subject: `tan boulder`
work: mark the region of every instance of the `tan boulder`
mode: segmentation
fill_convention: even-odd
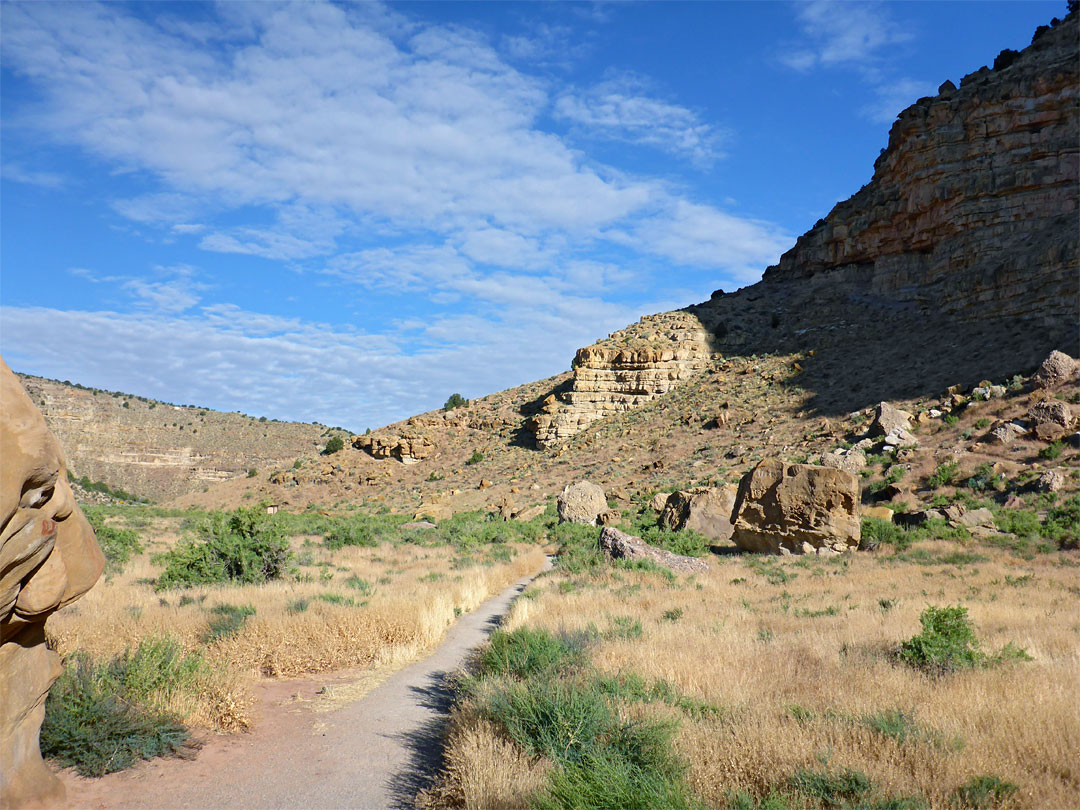
[[[537,504],[523,510],[514,516],[514,519],[524,522],[530,521],[541,515],[546,511],[546,504]]]
[[[651,562],[679,573],[701,573],[709,570],[709,563],[705,559],[680,555],[649,545],[639,538],[632,536],[612,527],[605,527],[600,534],[598,544],[602,552],[610,559],[642,560]]]
[[[658,513],[663,511],[664,508],[671,493],[662,492],[658,492],[649,500],[649,507]]]
[[[893,521],[894,511],[884,506],[876,506],[863,510],[862,515],[865,517],[870,517],[886,521],[891,523]]]
[[[1031,428],[1039,439],[1050,442],[1054,441],[1062,437],[1072,425],[1073,417],[1071,410],[1067,404],[1059,400],[1045,400],[1036,403],[1028,410],[1027,415]]]
[[[874,421],[871,426],[869,436],[887,436],[893,433],[910,432],[911,428],[910,420],[914,417],[910,413],[895,407],[882,400],[877,407]]]
[[[59,655],[46,648],[44,628],[48,615],[82,596],[99,579],[105,560],[89,525],[75,503],[67,481],[66,464],[59,445],[16,377],[0,358],[0,580],[0,808],[16,808],[63,802],[63,786],[42,761],[38,743],[47,692],[61,671]]]
[[[661,524],[676,531],[688,529],[696,531],[717,542],[727,542],[730,538],[733,530],[731,516],[738,490],[734,485],[726,485],[722,487],[672,493],[667,500],[660,516]]]
[[[1080,362],[1060,351],[1054,350],[1043,362],[1033,378],[1034,383],[1036,388],[1043,389],[1055,388],[1076,378],[1080,370]]]
[[[577,483],[567,485],[557,499],[557,505],[560,522],[568,522],[589,525],[597,525],[597,519],[600,514],[609,510],[603,488],[588,481],[582,481]]]
[[[821,457],[820,462],[822,466],[843,470],[857,475],[867,464],[865,455],[860,451],[854,448],[849,449],[838,448],[830,452],[824,453]]]
[[[429,503],[420,505],[414,515],[414,520],[419,521],[426,520],[430,520],[438,523],[453,517],[453,509],[449,504],[441,503]]]
[[[858,477],[845,471],[805,464],[785,464],[778,460],[769,460],[761,463],[742,478],[733,512],[734,524],[732,539],[738,547],[751,551],[778,554],[827,554],[857,549],[861,535],[859,512],[860,490]]]

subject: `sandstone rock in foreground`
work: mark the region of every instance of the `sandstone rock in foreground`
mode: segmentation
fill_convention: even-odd
[[[828,554],[853,550],[858,547],[861,535],[859,511],[860,490],[858,476],[841,470],[805,464],[785,464],[777,459],[761,463],[741,480],[733,513],[734,525],[732,541],[744,550],[777,554]]]
[[[729,540],[733,531],[731,516],[737,493],[736,486],[730,485],[718,488],[711,488],[695,491],[678,491],[668,497],[660,516],[660,523],[674,530],[690,529],[696,531],[717,542],[725,542]]]
[[[64,795],[63,786],[43,762],[39,748],[39,731],[44,715],[44,703],[50,687],[62,671],[59,656],[45,646],[45,621],[53,612],[79,598],[95,583],[104,569],[104,558],[88,523],[76,505],[67,482],[66,465],[59,446],[42,417],[10,369],[0,360],[0,535],[0,806],[6,809],[61,803]]]
[[[632,536],[612,527],[604,527],[599,538],[599,548],[611,559],[646,560],[678,573],[700,573],[709,570],[709,563],[704,559],[679,555],[672,552],[649,545],[639,538]]]
[[[587,481],[583,481],[567,485],[557,499],[557,505],[560,522],[568,522],[589,525],[596,525],[599,516],[608,510],[607,501],[603,489],[597,485]]]
[[[1043,362],[1034,376],[1035,387],[1042,389],[1051,389],[1073,380],[1080,372],[1080,362],[1061,351],[1053,350]]]

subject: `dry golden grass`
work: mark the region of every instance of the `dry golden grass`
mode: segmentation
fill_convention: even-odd
[[[507,629],[527,625],[557,631],[583,630],[592,624],[604,632],[621,616],[642,622],[640,639],[598,641],[590,653],[599,670],[666,680],[684,694],[720,707],[719,716],[683,720],[675,745],[690,764],[689,785],[710,807],[726,807],[731,791],[742,789],[761,797],[803,768],[858,769],[883,792],[895,796],[923,795],[932,808],[949,806],[953,790],[975,775],[995,775],[1019,786],[1011,806],[1039,808],[1080,807],[1080,578],[1077,553],[1046,555],[1026,562],[999,550],[978,548],[989,560],[958,566],[889,561],[887,552],[826,559],[773,559],[767,564],[795,578],[771,582],[754,566],[761,557],[714,558],[710,573],[671,586],[658,574],[611,569],[594,576],[544,575],[530,587],[536,597],[518,600],[508,618]],[[927,605],[964,604],[985,652],[994,652],[1013,640],[1036,660],[932,677],[896,662],[890,653],[920,630],[919,615]],[[451,738],[449,761],[459,806],[489,807],[513,805],[504,782],[471,780],[471,773],[518,774],[517,752],[496,738],[488,742],[476,738],[491,731],[467,718]],[[899,710],[914,719],[914,737],[901,743],[868,727],[866,716]],[[517,787],[517,803],[536,785],[531,773]],[[938,542],[926,548],[956,550],[956,546]]]
[[[453,547],[385,543],[375,548],[347,547],[333,552],[320,546],[303,548],[312,563],[301,568],[303,581],[277,581],[262,585],[210,586],[155,592],[151,581],[161,570],[150,561],[150,550],[131,561],[121,575],[99,583],[86,597],[50,618],[47,631],[60,654],[81,650],[103,659],[137,646],[140,640],[159,635],[175,637],[186,650],[202,650],[213,667],[194,693],[172,695],[165,705],[190,724],[213,730],[238,730],[249,725],[251,700],[246,684],[257,677],[292,677],[347,668],[398,669],[438,643],[455,619],[520,578],[541,569],[545,553],[536,546],[515,546],[511,562],[455,569]],[[235,634],[205,645],[203,641],[215,605],[253,606],[255,611]],[[143,530],[152,551],[161,551],[176,542],[167,518]],[[367,581],[375,590],[368,596],[348,584],[353,577]],[[331,604],[320,599],[323,594],[354,600],[354,605]],[[297,612],[296,604],[307,601],[307,607]],[[303,537],[293,540],[299,551]]]

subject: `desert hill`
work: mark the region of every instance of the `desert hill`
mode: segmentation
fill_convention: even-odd
[[[321,425],[285,422],[191,406],[184,406],[27,375],[17,375],[64,448],[73,480],[84,478],[145,498],[163,500],[258,470],[273,469],[302,454],[315,451],[334,430]]]
[[[924,440],[908,467],[933,469],[943,455],[963,455],[966,465],[1002,464],[1007,476],[1041,463],[1039,443],[994,447],[988,437],[995,426],[1024,417],[1039,396],[1023,381],[1053,349],[1078,352],[1080,127],[1076,12],[1057,25],[1040,29],[1024,52],[1002,52],[994,62],[918,101],[898,116],[869,183],[815,224],[756,284],[679,311],[649,316],[576,353],[571,373],[490,395],[450,412],[429,412],[358,438],[331,458],[308,455],[266,477],[231,482],[180,499],[181,504],[225,505],[256,497],[294,506],[348,500],[383,501],[395,509],[436,516],[448,510],[485,507],[512,513],[547,499],[569,481],[584,476],[602,482],[615,499],[715,480],[734,480],[759,460],[771,457],[811,459],[859,436],[878,401],[889,400],[915,414]],[[989,403],[972,391],[986,383],[1002,386]]]

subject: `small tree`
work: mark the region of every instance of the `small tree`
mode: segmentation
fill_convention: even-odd
[[[448,399],[444,405],[443,410],[446,411],[450,411],[456,408],[465,406],[469,403],[460,393],[453,393]]]
[[[344,448],[344,440],[339,436],[332,436],[326,443],[323,453],[325,455],[330,455],[338,452]]]

